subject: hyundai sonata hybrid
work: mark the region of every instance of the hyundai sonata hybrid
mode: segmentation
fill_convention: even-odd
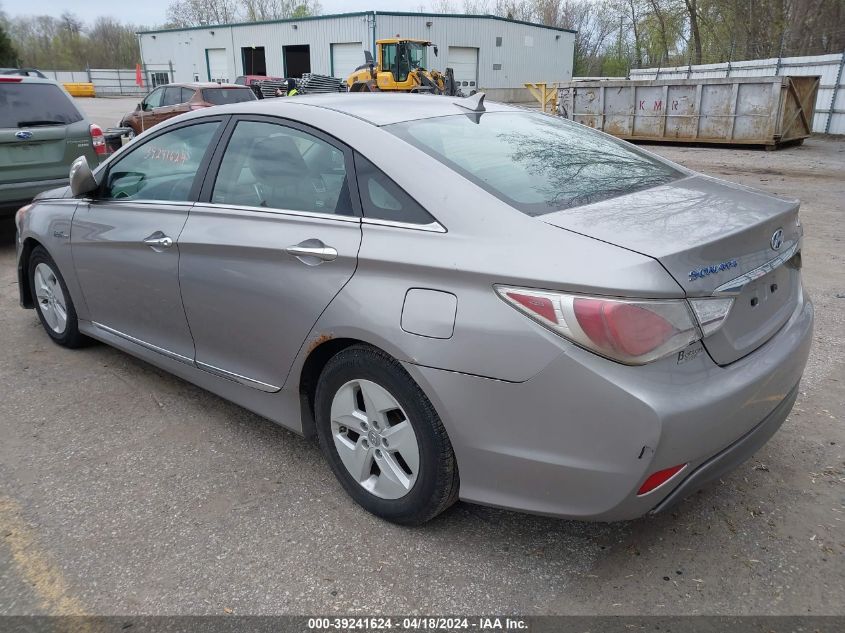
[[[800,282],[802,231],[796,203],[695,173],[622,141],[566,120],[474,98],[354,93],[238,103],[184,114],[146,131],[92,172],[83,157],[72,166],[70,187],[44,193],[16,214],[20,304],[35,309],[49,338],[71,349],[97,338],[319,442],[331,469],[350,496],[367,510],[393,522],[419,525],[458,500],[570,518],[613,521],[660,511],[745,461],[776,432],[792,408],[810,348],[814,312]]]

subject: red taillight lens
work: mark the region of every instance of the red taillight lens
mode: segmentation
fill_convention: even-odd
[[[18,83],[22,81],[22,77],[8,76],[0,76],[0,82],[13,83]]]
[[[678,331],[671,323],[656,313],[637,305],[604,300],[576,298],[573,303],[576,318],[583,331],[597,347],[626,356],[635,357],[641,356],[656,349],[671,339]]]
[[[90,133],[93,147],[97,155],[104,155],[107,150],[106,143],[103,131],[97,124],[90,124]]]
[[[687,464],[682,464],[658,471],[650,475],[641,486],[637,493],[638,497],[644,495],[654,490],[670,480],[671,479],[685,468]]]

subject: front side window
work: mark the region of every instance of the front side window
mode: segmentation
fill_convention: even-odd
[[[527,215],[536,216],[568,208],[587,204],[664,184],[683,176],[678,170],[647,155],[631,144],[606,136],[579,124],[548,115],[510,112],[493,112],[474,117],[460,115],[418,120],[390,125],[383,128],[421,149],[463,176]]]
[[[161,106],[162,100],[164,93],[165,88],[160,88],[155,90],[146,97],[144,101],[145,109],[149,110]]]
[[[410,65],[412,69],[421,68],[426,68],[426,48],[424,45],[416,43],[412,43],[408,45],[408,52],[410,61]]]
[[[212,203],[346,215],[354,215],[350,197],[344,153],[331,144],[303,131],[272,123],[253,121],[241,121],[237,125],[226,148],[212,193]]]
[[[218,126],[219,122],[207,122],[184,127],[159,135],[134,150],[109,168],[101,197],[107,199],[136,199],[174,201],[189,201],[194,180],[205,153]]]
[[[13,128],[58,125],[65,125],[80,121],[83,117],[66,93],[57,86],[51,84],[10,82],[0,84],[0,128]]]

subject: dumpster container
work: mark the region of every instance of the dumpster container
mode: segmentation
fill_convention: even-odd
[[[570,81],[560,87],[559,114],[575,121],[628,140],[766,145],[772,147],[785,143],[799,141],[811,135],[813,113],[820,80],[819,76],[777,76],[698,79],[614,80]]]

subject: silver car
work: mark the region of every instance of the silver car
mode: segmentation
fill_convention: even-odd
[[[749,458],[781,426],[794,402],[812,339],[813,309],[802,288],[799,204],[688,171],[625,142],[561,119],[483,100],[409,95],[355,94],[240,103],[185,114],[145,132],[92,172],[83,158],[72,167],[71,186],[44,194],[17,214],[20,303],[36,310],[50,338],[71,348],[97,338],[319,442],[331,469],[350,496],[367,510],[390,521],[419,525],[459,500],[557,516],[608,521],[658,512]]]

